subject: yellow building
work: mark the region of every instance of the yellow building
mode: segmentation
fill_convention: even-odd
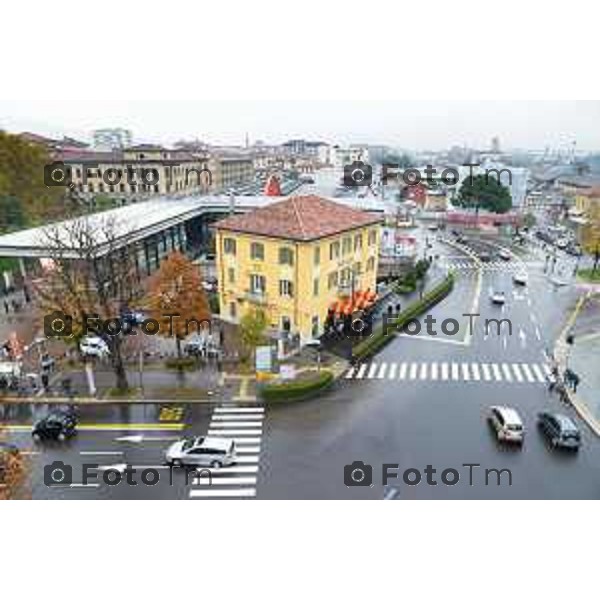
[[[375,290],[380,234],[381,218],[317,196],[297,196],[288,198],[247,214],[232,216],[216,223],[216,243],[221,315],[236,322],[251,307],[260,307],[266,312],[273,331],[296,333],[305,341],[321,335],[328,309],[334,301],[360,290]]]

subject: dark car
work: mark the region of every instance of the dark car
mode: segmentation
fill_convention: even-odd
[[[11,444],[5,443],[0,442],[0,485],[4,485],[6,477],[6,473],[10,466],[10,463],[15,460],[18,460],[19,456],[19,451],[17,447]]]
[[[555,448],[563,448],[577,451],[581,444],[581,434],[575,423],[567,416],[557,413],[547,413],[546,412],[538,414],[538,426],[541,431]]]
[[[490,254],[486,252],[480,252],[478,256],[479,260],[486,263],[491,261],[491,254]]]
[[[77,418],[73,411],[67,410],[55,410],[33,424],[32,436],[35,441],[50,440],[57,440],[62,442],[76,434],[77,422]]]

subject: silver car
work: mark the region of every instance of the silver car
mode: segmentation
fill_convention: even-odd
[[[171,466],[197,466],[218,468],[234,464],[236,460],[236,450],[234,440],[218,437],[192,437],[180,440],[171,445],[167,450],[165,456],[167,464]]]

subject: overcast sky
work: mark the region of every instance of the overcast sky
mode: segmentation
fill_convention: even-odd
[[[464,144],[473,147],[489,147],[492,136],[499,136],[503,148],[564,148],[576,139],[579,150],[600,150],[600,101],[320,101],[302,102],[280,101],[202,101],[56,102],[0,101],[0,127],[9,131],[32,131],[51,136],[69,135],[89,140],[91,130],[104,127],[124,127],[132,130],[135,142],[148,141],[170,143],[182,138],[198,138],[213,144],[243,144],[247,132],[252,142],[258,139],[270,143],[278,143],[290,138],[320,139],[330,142],[382,143],[409,149],[435,149]]]

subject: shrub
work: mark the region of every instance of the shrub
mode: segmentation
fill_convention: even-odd
[[[362,360],[373,355],[382,349],[387,343],[393,339],[396,331],[391,328],[395,326],[398,331],[407,321],[421,314],[426,310],[440,301],[452,290],[454,283],[454,273],[449,273],[445,280],[437,286],[425,294],[422,299],[415,302],[410,305],[399,315],[397,319],[389,321],[390,329],[385,333],[382,327],[378,328],[371,336],[360,342],[353,348],[353,356],[355,359]]]
[[[184,357],[180,358],[170,358],[165,361],[165,365],[167,369],[191,370],[195,370],[198,364],[196,358],[192,357]]]
[[[260,393],[265,400],[275,402],[292,400],[305,399],[326,388],[333,382],[334,377],[331,371],[323,369],[319,371],[311,371],[303,373],[295,380],[278,381],[269,383],[264,385],[260,388]]]

